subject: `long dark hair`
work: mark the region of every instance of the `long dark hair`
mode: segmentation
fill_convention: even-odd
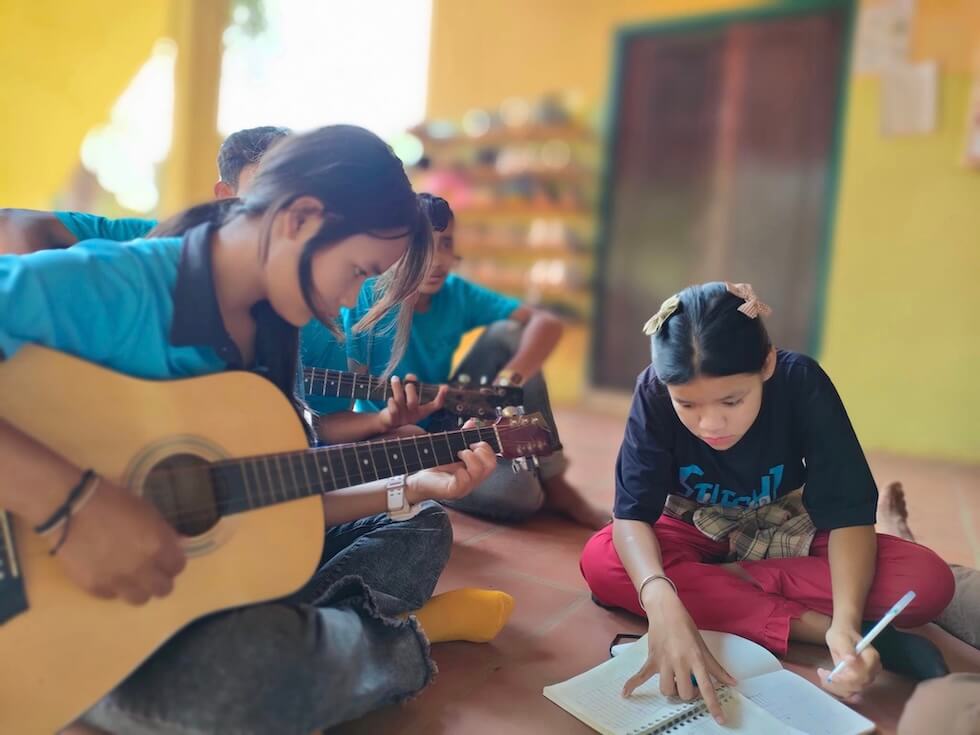
[[[652,335],[652,350],[653,366],[659,379],[667,384],[684,384],[700,376],[722,377],[737,374],[761,372],[771,346],[771,341],[761,317],[751,318],[738,311],[746,301],[729,291],[724,282],[711,282],[685,288],[676,295],[676,302],[662,319]]]
[[[322,314],[312,277],[312,261],[315,254],[351,236],[363,233],[379,236],[382,231],[395,232],[387,237],[410,236],[408,249],[401,259],[379,279],[380,298],[354,328],[360,332],[374,326],[384,314],[397,305],[402,309],[390,366],[396,365],[404,351],[411,314],[410,302],[426,274],[431,253],[431,233],[400,160],[383,140],[363,128],[348,125],[334,125],[287,137],[273,146],[262,160],[249,190],[242,198],[216,201],[192,208],[158,225],[149,236],[175,236],[203,222],[223,223],[239,215],[263,219],[260,250],[264,259],[268,255],[273,219],[301,196],[312,196],[322,203],[326,214],[320,230],[306,242],[299,260],[299,279],[303,297],[311,311],[342,340],[344,335],[335,322]]]

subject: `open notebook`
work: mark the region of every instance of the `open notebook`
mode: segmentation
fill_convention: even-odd
[[[735,732],[756,735],[860,735],[874,731],[875,725],[803,678],[782,668],[778,660],[764,648],[737,636],[702,630],[704,641],[717,659],[740,682],[736,688],[720,687],[719,696],[726,715],[726,724],[720,727],[709,714],[702,700],[686,702],[666,698],[659,693],[659,676],[654,677],[636,690],[630,698],[621,697],[622,686],[644,663],[647,650],[646,637],[623,648],[617,656],[574,678],[543,688],[545,696],[595,730],[606,735],[710,735]]]

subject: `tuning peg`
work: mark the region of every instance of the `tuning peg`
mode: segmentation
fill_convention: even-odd
[[[527,471],[529,468],[528,461],[526,457],[520,457],[512,460],[512,471],[516,474],[523,471]]]
[[[530,458],[534,468],[536,469],[540,468],[540,463],[539,458],[535,455],[534,455]]]
[[[487,385],[489,383],[489,379],[488,376],[484,375],[480,377],[480,385],[483,386]]]
[[[524,405],[520,405],[515,407],[516,415],[522,416],[526,414]]]

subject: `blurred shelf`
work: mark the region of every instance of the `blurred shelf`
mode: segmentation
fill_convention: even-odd
[[[519,298],[532,305],[546,308],[578,323],[589,319],[594,305],[593,285],[595,253],[592,247],[597,212],[596,195],[599,184],[597,134],[578,121],[549,125],[532,124],[519,127],[496,126],[480,137],[464,135],[458,127],[441,127],[444,132],[456,133],[443,137],[432,137],[427,131],[438,130],[442,121],[433,121],[432,127],[421,125],[410,131],[422,140],[428,165],[409,173],[414,185],[450,199],[458,219],[456,242],[463,260],[458,273],[476,283]]]
[[[516,203],[509,203],[505,204],[472,205],[456,208],[457,213],[471,217],[475,216],[486,217],[525,217],[529,218],[562,216],[569,217],[591,217],[595,215],[592,209],[585,207],[558,205],[550,206]]]
[[[491,166],[479,166],[468,168],[463,175],[472,181],[479,183],[504,183],[530,180],[546,182],[591,183],[598,182],[597,172],[588,169],[571,167],[562,169],[527,169],[510,172],[501,172]]]
[[[548,259],[564,258],[573,259],[593,259],[594,253],[590,250],[576,250],[556,245],[542,246],[495,244],[484,244],[462,241],[458,243],[460,255],[469,258],[514,257],[522,257]]]
[[[593,291],[586,285],[579,286],[557,285],[530,285],[524,279],[500,277],[494,278],[479,278],[466,276],[467,279],[491,289],[503,291],[510,293],[520,293],[524,294],[533,292],[542,296],[553,298],[570,297],[576,298],[591,297]]]
[[[433,137],[418,127],[410,132],[421,140],[425,146],[439,147],[462,146],[488,146],[521,142],[545,142],[551,140],[563,140],[569,142],[594,142],[597,138],[592,130],[578,125],[529,125],[521,127],[507,127],[495,128],[480,136],[456,135],[448,137]]]

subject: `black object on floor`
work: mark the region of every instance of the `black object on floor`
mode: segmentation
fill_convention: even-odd
[[[883,668],[918,681],[941,677],[950,673],[942,654],[932,642],[922,636],[897,630],[892,626],[887,626],[871,645],[878,651]],[[875,621],[866,621],[862,626],[861,633],[865,634],[875,625]]]

